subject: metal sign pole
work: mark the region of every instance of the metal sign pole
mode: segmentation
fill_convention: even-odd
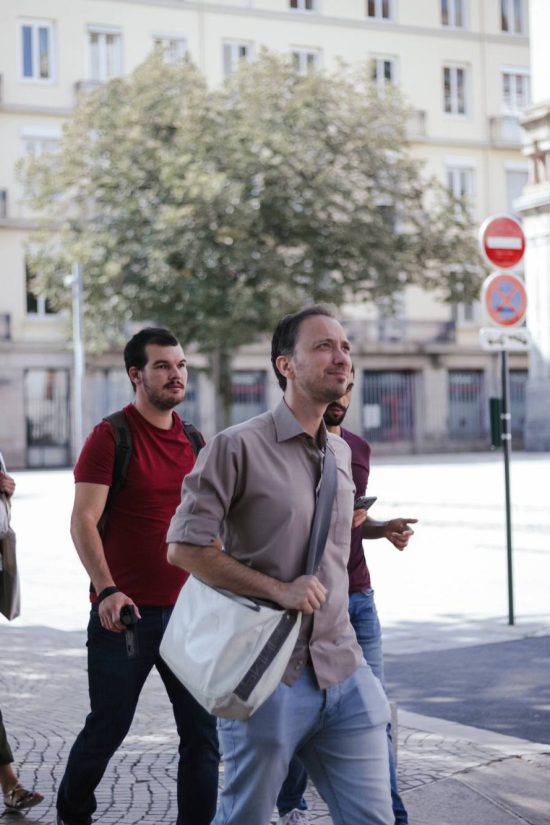
[[[502,384],[501,438],[504,456],[507,550],[509,624],[514,625],[512,546],[510,479],[511,429],[510,395],[507,350],[528,350],[531,344],[529,335],[515,329],[521,322],[527,309],[527,294],[523,280],[513,273],[499,271],[514,269],[524,257],[526,241],[520,221],[509,215],[495,215],[486,219],[479,229],[479,243],[482,254],[489,263],[499,269],[484,281],[482,301],[492,322],[507,328],[505,336],[495,341],[494,331],[483,330],[480,334],[482,347],[492,350],[501,348]]]
[[[508,354],[506,350],[501,351],[502,403],[501,421],[502,425],[502,442],[504,458],[505,492],[506,516],[507,560],[508,590],[508,625],[514,625],[514,601],[513,584],[511,504],[510,477],[511,431],[510,392],[509,385]]]

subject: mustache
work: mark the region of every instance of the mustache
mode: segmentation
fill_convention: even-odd
[[[183,389],[185,386],[184,384],[178,381],[171,381],[164,385],[164,388],[167,388],[178,387]]]
[[[329,411],[339,411],[343,413],[345,413],[347,408],[336,402],[332,402],[327,406],[326,410]]]

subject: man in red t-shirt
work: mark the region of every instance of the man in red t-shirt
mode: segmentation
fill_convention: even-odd
[[[88,670],[91,711],[72,748],[57,797],[57,825],[89,825],[96,808],[95,792],[109,761],[129,731],[143,684],[154,665],[158,669],[171,701],[180,741],[177,786],[178,810],[177,825],[209,825],[216,809],[219,756],[215,719],[200,706],[174,676],[159,655],[160,640],[187,574],[171,566],[166,559],[166,531],[180,498],[183,479],[195,464],[195,453],[178,416],[172,411],[184,398],[187,375],[186,361],[180,344],[170,331],[149,327],[136,334],[127,344],[124,353],[126,369],[135,392],[134,402],[123,409],[131,432],[132,450],[126,478],[121,489],[108,499],[115,463],[115,434],[111,423],[105,420],[97,425],[87,439],[75,467],[75,497],[70,531],[79,556],[91,580],[91,614],[88,629]],[[137,644],[131,658],[127,652],[120,609],[132,609],[137,620],[134,631]],[[103,514],[101,534],[97,527]]]

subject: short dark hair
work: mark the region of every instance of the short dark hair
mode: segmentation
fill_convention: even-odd
[[[147,362],[146,346],[150,344],[156,344],[162,346],[178,346],[179,342],[172,332],[164,328],[148,327],[141,330],[132,337],[127,343],[124,349],[124,358],[126,370],[128,374],[131,367],[135,367],[139,370],[143,369]],[[135,391],[135,384],[131,383]]]
[[[316,304],[305,308],[296,313],[287,315],[278,323],[272,336],[271,349],[271,360],[273,368],[279,384],[282,390],[286,390],[287,381],[286,377],[281,374],[276,365],[277,358],[281,355],[291,355],[294,351],[300,325],[307,318],[317,316],[323,316],[331,318],[335,318],[333,312],[327,307],[321,304]]]

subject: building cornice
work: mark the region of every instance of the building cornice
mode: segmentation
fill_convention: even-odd
[[[444,147],[462,149],[487,150],[509,152],[518,152],[521,147],[521,143],[500,143],[496,144],[492,141],[469,138],[459,138],[455,137],[451,138],[435,137],[425,136],[427,137],[415,137],[407,141],[410,147],[427,145]]]
[[[431,27],[402,24],[392,21],[383,21],[358,18],[347,18],[320,14],[312,12],[280,11],[233,6],[220,3],[205,4],[199,0],[106,0],[109,2],[158,7],[176,8],[185,11],[194,11],[204,14],[221,14],[232,16],[286,21],[291,19],[297,22],[321,26],[349,28],[357,28],[374,31],[380,31],[398,34],[433,36],[450,40],[469,41],[475,43],[483,42],[528,48],[529,40],[528,36],[500,34],[486,34],[464,29],[456,29],[444,27]]]
[[[543,213],[550,213],[550,182],[528,187],[523,194],[515,203],[516,210],[523,215],[533,215]]]
[[[32,231],[40,228],[36,220],[19,218],[21,219],[13,218],[2,218],[0,221],[0,233],[2,230],[21,231]]]
[[[73,113],[74,107],[63,107],[49,106],[30,104],[0,103],[0,113],[11,114],[37,115],[41,116],[60,117],[69,117]]]

